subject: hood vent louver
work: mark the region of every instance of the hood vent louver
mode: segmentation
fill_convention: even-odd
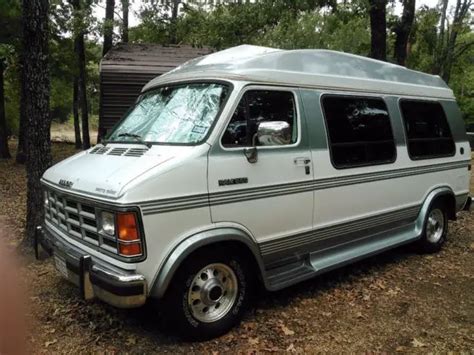
[[[101,155],[107,153],[107,152],[109,149],[108,147],[102,146],[96,146],[88,153],[91,154],[97,154]]]
[[[145,152],[149,150],[148,149],[142,148],[131,148],[124,154],[125,156],[134,157],[139,157],[143,155],[144,155]]]
[[[145,148],[133,148],[119,147],[111,148],[103,146],[95,146],[89,153],[89,154],[108,155],[117,156],[136,157],[140,157],[144,155],[149,149]]]
[[[114,148],[107,154],[110,155],[120,156],[123,155],[127,150],[127,148]]]

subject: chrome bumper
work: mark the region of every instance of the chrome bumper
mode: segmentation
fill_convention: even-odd
[[[56,267],[64,277],[74,284],[79,287],[82,296],[87,300],[97,298],[102,300],[107,303],[120,308],[132,308],[141,306],[146,302],[147,288],[147,284],[144,276],[137,274],[124,271],[94,259],[83,251],[69,243],[56,233],[45,226],[37,227],[37,234],[35,238],[36,250],[39,244],[49,254],[54,256]]]

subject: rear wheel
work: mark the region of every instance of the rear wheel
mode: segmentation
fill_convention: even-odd
[[[439,202],[434,202],[427,214],[422,235],[418,243],[419,251],[426,253],[433,253],[440,250],[446,241],[448,225],[448,220],[445,206]]]
[[[224,334],[239,322],[249,302],[253,282],[249,279],[251,274],[247,260],[239,255],[233,255],[231,250],[220,248],[218,249],[206,249],[193,254],[184,262],[173,279],[164,300],[165,306],[165,315],[182,337],[194,340],[208,339]]]

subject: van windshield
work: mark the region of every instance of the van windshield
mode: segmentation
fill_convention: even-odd
[[[189,83],[162,87],[143,94],[135,105],[119,123],[107,139],[108,142],[135,142],[173,144],[197,144],[205,139],[229,93],[228,85],[217,83]]]

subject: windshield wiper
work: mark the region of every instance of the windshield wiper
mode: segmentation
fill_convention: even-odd
[[[144,145],[148,147],[149,148],[151,148],[151,143],[147,142],[144,141],[140,135],[126,132],[118,135],[118,137],[127,137],[135,139],[135,140]]]

